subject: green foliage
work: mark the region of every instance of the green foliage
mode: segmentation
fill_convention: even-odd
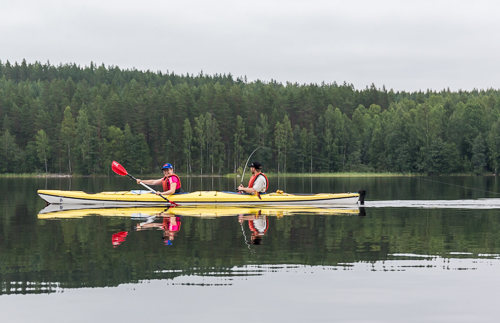
[[[188,174],[192,171],[191,162],[192,162],[191,157],[191,147],[193,140],[193,131],[191,125],[191,124],[188,118],[186,118],[184,122],[183,131],[183,149],[184,159],[186,163],[186,170]]]
[[[19,162],[21,157],[21,153],[19,148],[15,142],[15,136],[10,135],[10,130],[6,129],[3,134],[0,138],[0,143],[1,147],[0,150],[1,154],[0,163],[0,171],[3,173],[12,173],[16,172],[19,168]]]
[[[199,149],[199,163],[200,175],[202,175],[203,174],[204,158],[203,152],[207,139],[205,131],[205,119],[204,115],[202,115],[198,117],[195,117],[195,126],[194,130],[195,130],[196,137],[195,141],[197,142]]]
[[[422,150],[423,165],[422,169],[429,174],[447,174],[452,173],[456,170],[459,159],[458,151],[453,143],[444,143],[442,139],[438,137],[433,142],[429,147],[423,147]]]
[[[117,67],[61,65],[4,62],[0,64],[0,129],[1,149],[0,172],[24,172],[42,168],[46,171],[87,174],[109,173],[109,163],[113,158],[139,172],[152,172],[167,161],[175,165],[178,172],[219,173],[237,172],[254,148],[261,147],[253,157],[263,163],[265,171],[294,172],[338,172],[346,171],[417,172],[440,174],[458,172],[497,172],[500,162],[500,91],[490,89],[486,91],[397,92],[376,88],[374,84],[362,90],[355,90],[351,84],[307,84],[249,82],[241,78],[235,79],[230,75],[181,75],[148,71],[122,70]],[[50,139],[44,157],[40,159],[38,134],[41,129]]]
[[[50,153],[51,148],[50,143],[50,141],[44,130],[39,130],[35,137],[36,149],[39,158],[42,163],[43,161],[45,166],[45,170],[46,174],[48,172],[47,163],[48,156]],[[3,135],[5,137],[7,133]]]
[[[244,153],[245,143],[247,136],[245,129],[245,124],[241,116],[238,115],[236,119],[236,125],[234,135],[234,172],[238,172],[244,167],[243,163],[244,163],[246,158]]]
[[[487,163],[486,150],[486,145],[484,140],[481,134],[480,134],[475,138],[472,149],[472,154],[471,163],[475,174],[482,174],[484,171]]]
[[[93,162],[92,158],[94,153],[94,128],[89,122],[86,110],[82,109],[79,113],[79,116],[77,117],[76,136],[76,146],[77,154],[78,158],[77,169],[81,174],[88,174],[92,173],[93,166]]]
[[[110,126],[107,131],[106,137],[104,140],[104,161],[106,165],[111,165],[112,161],[123,161],[125,156],[125,140],[123,132],[121,129],[115,126]],[[108,167],[108,172],[110,172],[112,168]]]
[[[489,154],[490,162],[495,174],[497,174],[498,167],[500,166],[500,120],[493,124],[487,138],[487,142],[489,150]]]
[[[75,121],[71,112],[71,107],[67,106],[64,111],[64,118],[61,125],[60,137],[62,146],[61,150],[65,152],[62,154],[68,163],[68,173],[72,173],[71,152],[74,148],[75,134],[76,126]]]

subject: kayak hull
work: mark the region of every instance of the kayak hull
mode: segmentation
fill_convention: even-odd
[[[316,206],[321,205],[327,206],[332,205],[353,205],[357,204],[360,198],[360,193],[312,194],[308,195],[281,193],[275,193],[263,194],[259,197],[254,195],[238,194],[230,192],[208,191],[199,191],[190,193],[170,195],[168,199],[173,202],[184,205],[283,205],[312,205]],[[47,190],[39,190],[37,194],[49,204],[71,204],[90,205],[108,207],[114,206],[118,207],[162,205],[167,206],[171,204],[153,193],[143,191],[130,191],[104,192],[92,194],[79,191]]]

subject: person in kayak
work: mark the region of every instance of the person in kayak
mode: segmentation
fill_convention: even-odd
[[[248,187],[241,185],[237,188],[240,192],[248,194],[255,194],[259,195],[261,194],[265,194],[269,186],[269,182],[267,177],[262,171],[262,166],[260,162],[256,161],[248,165],[252,173],[252,177],[250,179]]]
[[[141,182],[148,185],[162,185],[163,192],[156,191],[157,196],[158,194],[166,195],[170,195],[182,192],[180,179],[178,175],[174,174],[173,167],[170,163],[166,163],[162,168],[162,170],[164,177],[160,179],[154,180],[145,180],[137,179],[137,183],[140,184]]]

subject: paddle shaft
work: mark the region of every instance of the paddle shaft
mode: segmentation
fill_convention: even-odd
[[[139,183],[150,191],[156,194],[156,191],[144,183],[142,182]],[[168,202],[172,204],[174,204],[175,203],[168,200],[168,199],[161,194],[158,195]],[[133,175],[127,173],[127,177],[128,176],[132,179],[136,181],[137,181],[137,177],[136,179]]]

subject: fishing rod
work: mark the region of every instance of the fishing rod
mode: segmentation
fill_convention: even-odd
[[[260,146],[256,148],[249,156],[245,164],[244,170],[241,178],[241,182],[240,185],[243,185],[244,176],[246,169],[246,168],[251,157],[259,148],[261,148]]]

